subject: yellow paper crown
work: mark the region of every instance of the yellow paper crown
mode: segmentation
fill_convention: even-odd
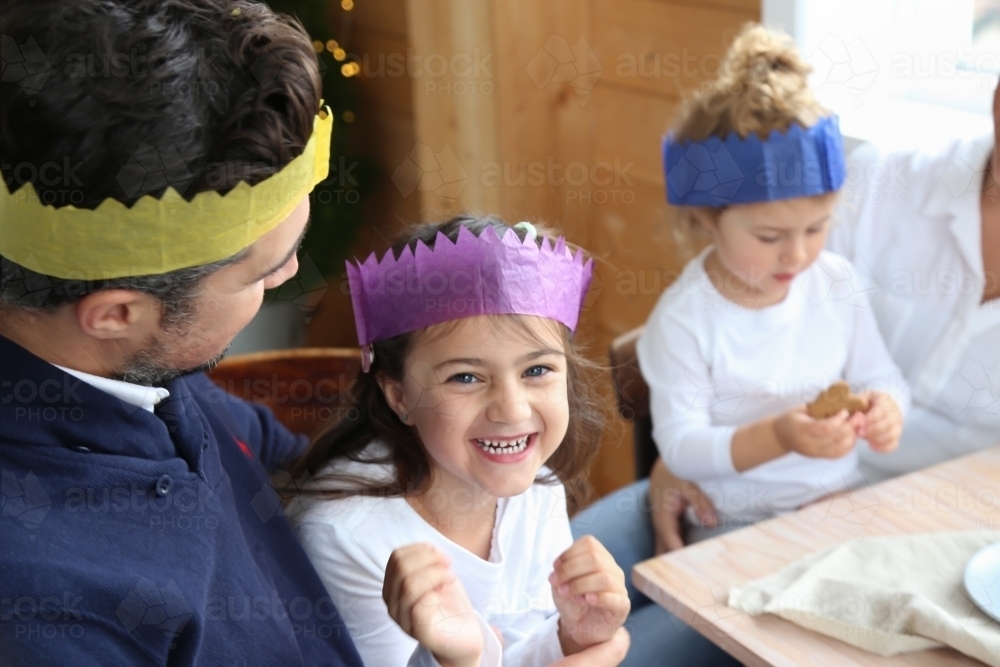
[[[214,191],[200,192],[189,202],[171,186],[158,198],[143,195],[131,208],[114,199],[106,199],[95,210],[79,209],[71,205],[58,208],[43,203],[30,181],[13,194],[5,188],[0,194],[0,255],[35,272],[62,279],[98,280],[157,274],[212,263],[235,255],[279,224],[328,175],[333,118],[328,106],[315,117],[313,133],[303,152],[278,172],[253,186],[242,181],[224,196]]]

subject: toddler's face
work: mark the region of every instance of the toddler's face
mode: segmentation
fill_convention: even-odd
[[[713,237],[715,259],[725,273],[723,293],[737,301],[756,300],[763,304],[776,303],[784,298],[794,277],[809,267],[816,259],[825,245],[838,193],[824,195],[761,203],[733,205],[725,210],[714,223],[706,224]]]
[[[533,482],[538,471],[561,443],[568,428],[567,364],[561,326],[544,318],[526,316],[495,318],[479,316],[432,327],[418,336],[406,360],[406,375],[396,389],[388,387],[387,395],[398,394],[409,424],[416,427],[433,463],[436,490],[486,493],[494,497],[509,497],[524,492]]]

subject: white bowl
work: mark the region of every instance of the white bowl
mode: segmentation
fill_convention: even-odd
[[[964,579],[965,588],[972,601],[987,615],[1000,622],[1000,541],[982,549],[970,558],[965,568]]]

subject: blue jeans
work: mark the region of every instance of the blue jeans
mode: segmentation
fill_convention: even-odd
[[[637,590],[631,580],[631,570],[634,565],[655,555],[655,546],[648,499],[648,480],[643,480],[609,495],[574,516],[570,523],[574,539],[589,534],[595,536],[609,551],[626,574],[626,584],[632,608],[625,625],[632,636],[631,648],[621,667],[655,667],[659,665],[674,667],[727,667],[741,665],[735,659]]]

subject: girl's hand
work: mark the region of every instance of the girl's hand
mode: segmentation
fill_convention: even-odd
[[[901,411],[895,400],[888,394],[881,392],[870,392],[865,395],[869,401],[869,409],[865,414],[865,423],[858,436],[865,438],[873,451],[887,453],[895,450],[898,446],[903,427],[903,420]]]
[[[860,427],[860,419],[850,418],[846,410],[826,419],[815,419],[806,413],[806,407],[802,405],[792,409],[781,415],[774,422],[774,431],[779,444],[785,451],[798,453],[809,457],[835,459],[845,456],[854,448]]]
[[[596,538],[588,535],[579,539],[555,561],[553,573],[549,577],[555,603],[560,614],[559,637],[565,655],[575,654],[588,647],[610,640],[625,621],[630,609],[630,604],[625,586],[624,574],[610,554]]]
[[[625,659],[630,645],[630,635],[624,627],[619,627],[610,640],[587,648],[578,653],[563,658],[552,664],[551,667],[616,667]]]
[[[484,638],[474,611],[463,587],[450,567],[449,557],[430,544],[418,543],[399,548],[393,551],[388,562],[384,579],[383,594],[390,615],[403,630],[431,652],[443,667],[475,667],[479,666],[484,646]]]

